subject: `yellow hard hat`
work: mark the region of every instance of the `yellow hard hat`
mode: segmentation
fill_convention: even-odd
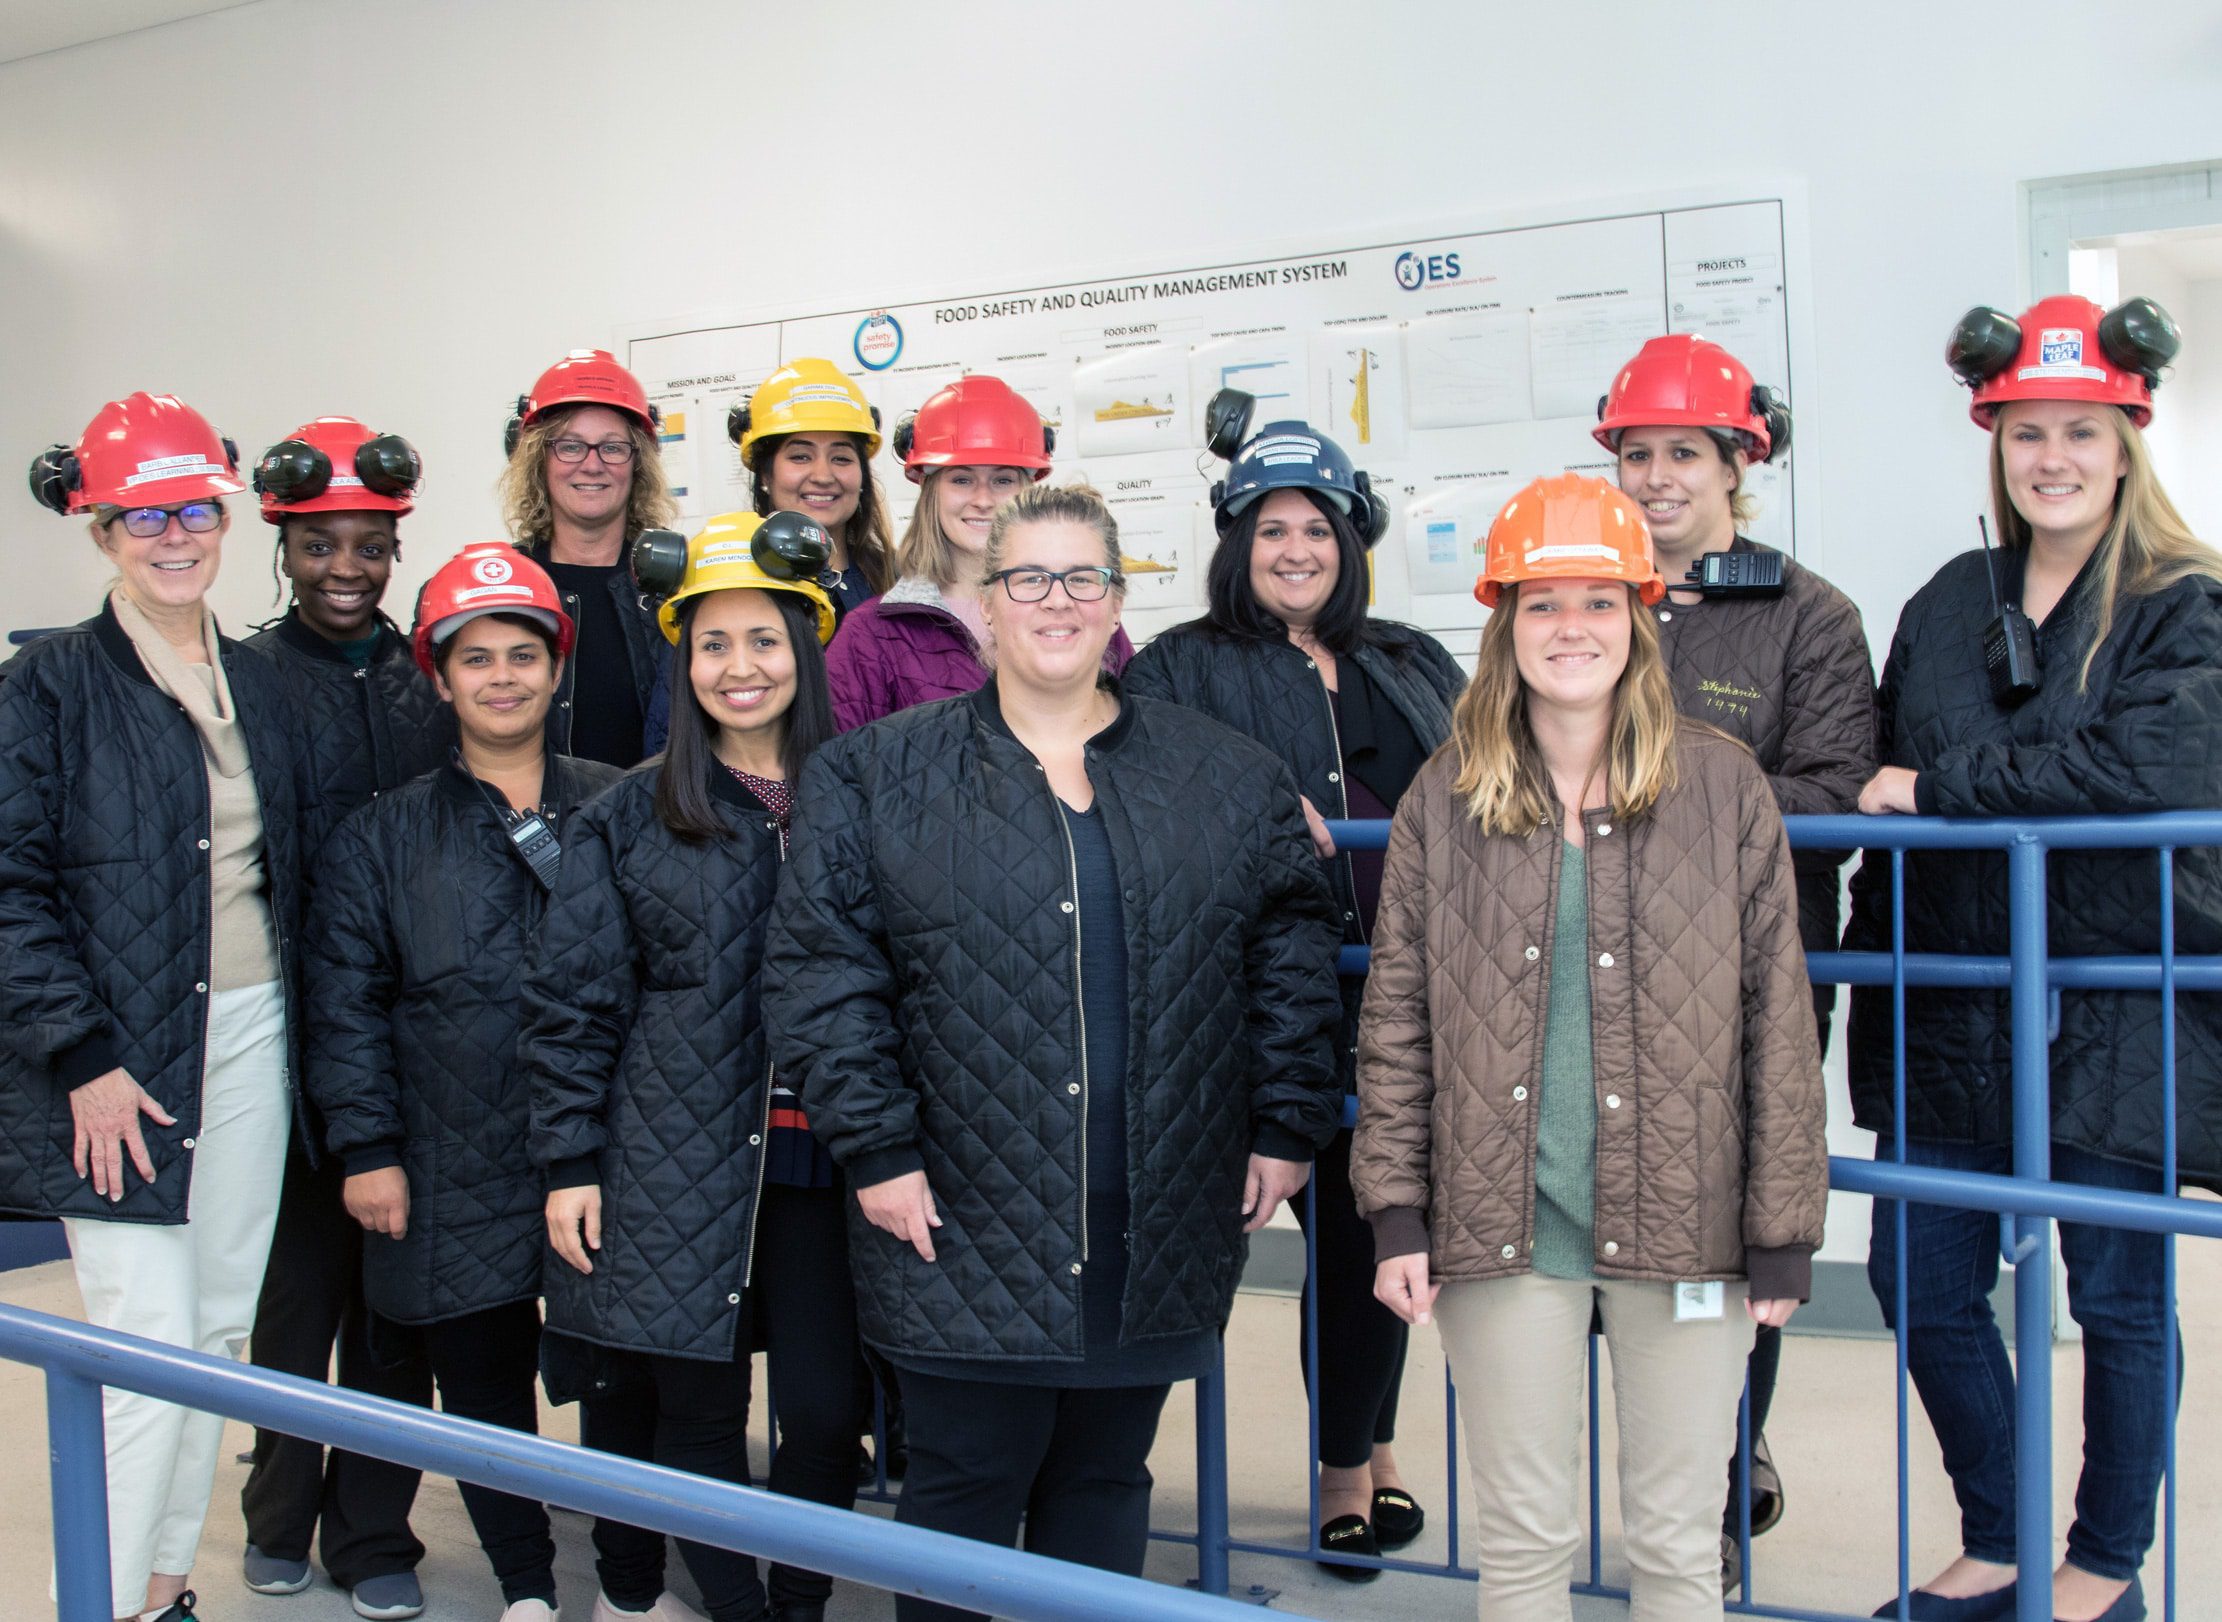
[[[830,542],[821,526],[803,515],[782,511],[762,517],[752,512],[731,512],[715,516],[687,543],[684,571],[679,586],[659,608],[658,622],[668,641],[677,646],[680,637],[679,606],[685,599],[725,590],[748,589],[789,592],[805,597],[815,608],[820,644],[830,642],[836,629],[836,613],[828,593],[817,583],[817,576],[829,567]]]
[[[782,366],[757,387],[747,404],[730,409],[727,429],[745,459],[757,440],[798,433],[835,433],[856,435],[864,440],[866,457],[877,455],[881,442],[878,411],[868,403],[858,386],[830,360],[804,356]]]

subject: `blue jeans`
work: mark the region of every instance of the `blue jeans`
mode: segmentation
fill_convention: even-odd
[[[2084,1334],[2083,1457],[2066,1557],[2085,1572],[2122,1581],[2135,1576],[2154,1539],[2157,1494],[2176,1402],[2165,1398],[2167,1336],[2179,1333],[2163,1296],[2162,1236],[2063,1222],[2058,1230],[2067,1275],[2069,1311]],[[1974,1558],[2000,1564],[2016,1563],[2014,1375],[1988,1300],[2000,1273],[1999,1221],[1995,1214],[1910,1203],[1907,1208],[1908,1356],[1911,1377],[1937,1436],[1961,1511],[1963,1549]],[[2054,1143],[2051,1163],[2054,1180],[2129,1191],[2161,1192],[2161,1173]],[[1887,1324],[1895,1324],[1896,1228],[1891,1201],[1875,1201],[1867,1274]],[[2011,1172],[2010,1149],[1908,1139],[1908,1164],[1998,1174]],[[1885,1142],[1876,1158],[1892,1158]]]

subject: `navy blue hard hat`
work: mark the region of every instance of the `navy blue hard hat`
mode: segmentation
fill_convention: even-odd
[[[1215,515],[1223,522],[1230,521],[1266,493],[1276,489],[1303,489],[1324,495],[1344,513],[1357,519],[1367,485],[1349,457],[1334,441],[1299,420],[1268,423],[1235,453],[1226,478],[1213,488]]]

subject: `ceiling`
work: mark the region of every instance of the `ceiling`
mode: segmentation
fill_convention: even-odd
[[[0,0],[0,64],[190,18],[230,9],[249,0]]]

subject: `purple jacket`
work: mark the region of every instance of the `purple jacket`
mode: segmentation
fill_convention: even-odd
[[[946,606],[938,589],[926,579],[906,577],[885,593],[848,612],[826,654],[828,682],[837,726],[845,732],[919,704],[973,692],[985,684],[989,675],[970,629]],[[1117,628],[1104,655],[1105,671],[1119,675],[1135,655],[1124,628]]]

